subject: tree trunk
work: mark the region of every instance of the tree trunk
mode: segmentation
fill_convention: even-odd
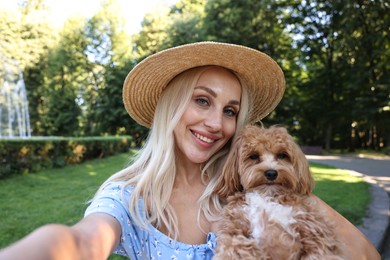
[[[331,145],[332,131],[332,125],[330,124],[328,124],[325,131],[325,148],[326,150],[330,150],[331,149]]]

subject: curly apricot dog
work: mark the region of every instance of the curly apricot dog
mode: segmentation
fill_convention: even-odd
[[[217,245],[214,259],[342,259],[342,247],[334,232],[334,227],[324,216],[315,204],[315,200],[310,195],[314,184],[305,155],[294,141],[285,128],[275,126],[268,128],[253,126],[247,126],[234,142],[221,176],[218,181],[217,192],[221,197],[227,199],[227,204],[223,209],[220,230],[217,234]]]

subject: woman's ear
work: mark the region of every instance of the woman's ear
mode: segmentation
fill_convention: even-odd
[[[227,157],[221,173],[217,180],[217,185],[215,191],[221,198],[225,198],[233,194],[238,191],[242,191],[242,187],[240,182],[239,173],[240,150],[242,139],[240,136],[235,139],[233,143],[230,151]]]

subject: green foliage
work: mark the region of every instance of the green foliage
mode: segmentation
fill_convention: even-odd
[[[155,53],[164,48],[166,39],[168,35],[167,29],[171,21],[167,19],[168,11],[170,11],[166,9],[162,9],[155,13],[150,13],[146,14],[142,22],[142,28],[138,35],[134,35],[135,43],[135,47],[137,51],[138,55],[141,59],[151,54]]]
[[[12,67],[13,70],[21,69],[23,70],[29,66],[33,66],[38,63],[41,56],[46,54],[47,49],[53,44],[53,36],[52,28],[50,28],[47,18],[47,13],[40,1],[30,0],[27,4],[20,8],[19,12],[0,10],[0,74],[2,80],[3,78],[4,66]]]
[[[33,130],[39,129],[40,118],[36,109],[42,99],[41,85],[43,81],[43,77],[40,72],[46,65],[47,57],[49,49],[54,45],[56,38],[56,34],[50,26],[47,16],[47,10],[44,9],[40,0],[35,1],[29,1],[20,8],[19,12],[0,10],[0,88],[3,88],[4,79],[18,75],[19,70],[23,71],[24,79],[30,82],[26,87],[28,93],[30,116]]]
[[[44,135],[59,135],[68,136],[77,135],[79,126],[78,118],[81,116],[81,107],[76,103],[80,87],[88,83],[88,71],[86,57],[83,51],[87,43],[81,26],[85,21],[73,19],[68,21],[60,35],[60,41],[58,46],[49,53],[47,70],[43,71],[45,79],[41,88],[42,94],[46,98],[40,102],[42,112],[41,121],[45,130]]]
[[[290,126],[294,124],[295,116],[300,113],[299,108],[299,95],[300,91],[295,87],[296,82],[301,78],[302,70],[299,65],[298,52],[292,48],[293,42],[293,37],[286,30],[287,25],[284,19],[285,12],[288,7],[283,5],[280,1],[258,0],[243,1],[225,0],[209,0],[205,6],[206,14],[204,21],[204,27],[205,33],[210,40],[240,44],[257,49],[271,56],[282,68],[286,77],[287,87],[285,96],[280,106],[263,121],[268,124],[278,124],[282,123]]]
[[[135,122],[131,120],[123,106],[122,97],[122,90],[123,82],[127,74],[136,63],[130,58],[129,46],[131,45],[130,39],[120,28],[124,28],[124,23],[123,18],[117,15],[119,6],[116,5],[116,1],[105,1],[103,5],[102,9],[89,20],[86,25],[87,38],[89,42],[85,50],[87,54],[89,61],[88,65],[93,76],[91,83],[83,90],[85,102],[84,116],[85,122],[83,123],[84,129],[84,133],[96,135],[107,134],[134,134],[136,129],[140,129]]]
[[[283,52],[281,52],[291,41],[290,37],[284,33],[284,25],[280,19],[282,9],[280,9],[275,1],[263,0],[260,1],[256,0],[242,1],[226,0],[222,1],[218,0],[209,0],[206,5],[206,15],[204,25],[210,40],[235,43],[258,49],[270,55],[277,60]]]
[[[138,54],[141,59],[149,55],[157,52],[163,49],[189,43],[201,41],[206,39],[204,32],[203,24],[205,15],[204,7],[205,7],[206,0],[182,0],[179,1],[168,9],[162,9],[154,13],[150,13],[145,16],[142,24],[142,28],[139,34],[135,35],[135,45]]]
[[[206,15],[205,10],[206,0],[183,0],[179,1],[173,6],[171,8],[169,16],[172,21],[170,25],[167,30],[169,36],[166,40],[166,45],[171,46],[176,46],[188,43],[199,42],[197,41],[207,40],[205,29],[204,20]]]
[[[25,175],[32,172],[36,172],[46,168],[61,167],[71,164],[75,164],[83,162],[87,160],[106,157],[111,155],[128,151],[133,139],[129,136],[119,136],[117,137],[94,137],[72,138],[61,137],[59,138],[51,138],[11,139],[0,139],[0,179],[8,177],[15,174],[20,174]]]
[[[106,87],[101,89],[98,96],[96,98],[97,106],[92,116],[93,116],[94,127],[93,129],[96,134],[129,134],[136,139],[145,139],[140,137],[144,136],[147,131],[148,130],[139,125],[131,118],[123,107],[122,94],[122,87],[124,79],[128,72],[128,68],[134,66],[134,65],[131,61],[129,65],[119,66],[108,68],[105,77]],[[124,127],[126,126],[132,126],[130,127]],[[100,119],[104,118],[104,120]]]
[[[0,36],[1,34],[0,43],[0,76],[0,84],[3,84],[3,80],[5,75],[6,66],[16,66],[10,61],[14,58],[20,58],[24,55],[21,53],[21,47],[22,43],[21,38],[21,26],[20,19],[18,19],[19,14],[3,11],[5,10],[0,10]]]
[[[372,145],[374,149],[379,149],[380,138],[388,138],[384,132],[390,129],[381,122],[388,123],[389,114],[388,109],[390,102],[388,97],[389,79],[385,72],[388,67],[389,58],[384,47],[389,45],[388,29],[390,25],[388,7],[385,1],[338,1],[319,0],[315,1],[298,3],[291,9],[286,17],[291,33],[301,36],[297,39],[297,46],[302,53],[301,60],[304,64],[308,76],[300,85],[303,94],[300,103],[302,107],[302,114],[297,123],[299,127],[297,134],[301,136],[303,142],[309,144],[323,144],[326,149],[333,147],[348,147],[353,150],[356,145],[361,146]],[[376,128],[381,127],[381,137],[377,138]]]
[[[123,81],[129,71],[145,57],[160,50],[186,43],[209,40],[237,43],[261,50],[276,60],[285,73],[287,87],[285,95],[278,108],[263,121],[267,124],[285,124],[302,144],[352,150],[362,148],[383,149],[390,146],[390,101],[388,93],[390,82],[388,72],[390,68],[390,39],[388,31],[390,27],[389,7],[387,1],[357,1],[324,0],[308,1],[286,0],[279,1],[263,0],[181,0],[167,9],[155,10],[144,17],[141,31],[132,37],[124,33],[123,17],[118,14],[118,2],[114,0],[103,0],[100,10],[90,18],[69,20],[58,32],[47,26],[44,7],[39,0],[28,0],[17,14],[0,10],[0,61],[0,75],[4,70],[5,64],[19,64],[23,71],[27,87],[33,134],[66,136],[131,134],[141,142],[147,131],[128,117],[123,107],[121,93]]]

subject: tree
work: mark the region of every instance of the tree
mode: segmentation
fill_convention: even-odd
[[[330,149],[333,144],[342,147],[351,146],[351,126],[368,119],[379,110],[386,106],[386,100],[380,88],[376,88],[378,95],[371,92],[372,86],[370,82],[386,82],[383,77],[376,77],[384,74],[383,57],[383,43],[388,42],[388,36],[384,32],[389,27],[385,17],[388,7],[381,1],[337,1],[320,0],[313,2],[302,2],[293,6],[289,12],[290,16],[288,19],[292,33],[297,34],[297,45],[302,53],[302,62],[308,75],[308,80],[301,86],[305,94],[303,106],[306,120],[302,121],[303,128],[312,129],[306,135],[306,141],[323,143],[326,149]],[[380,50],[374,56],[373,50]],[[376,70],[375,76],[371,73]],[[363,114],[364,120],[360,121]]]
[[[133,59],[133,45],[130,38],[124,31],[124,19],[120,15],[118,2],[114,0],[103,1],[100,10],[86,23],[86,35],[88,43],[84,51],[88,56],[89,84],[84,87],[84,98],[86,101],[86,109],[84,110],[85,120],[85,133],[94,135],[105,134],[116,135],[114,134],[134,133],[134,129],[139,129],[136,123],[130,119],[124,108],[122,100],[122,88],[124,79],[135,63]]]
[[[298,55],[296,51],[292,46],[293,40],[286,30],[287,26],[284,17],[287,6],[279,1],[260,0],[239,1],[227,0],[209,0],[206,5],[206,15],[203,23],[206,36],[208,40],[218,41],[239,44],[259,50],[267,54],[275,60],[282,68],[285,74],[287,85],[286,92],[281,104],[277,107],[276,111],[263,120],[266,124],[282,123],[289,126],[293,126],[297,120],[299,99],[299,90],[296,86],[302,76],[302,70],[299,64]]]
[[[87,56],[84,52],[87,45],[87,41],[84,35],[83,25],[86,20],[73,18],[66,22],[63,29],[60,34],[60,39],[59,44],[52,49],[48,57],[48,64],[47,68],[44,72],[45,80],[43,85],[44,91],[42,94],[43,99],[40,105],[40,109],[42,113],[42,126],[45,130],[45,135],[59,135],[63,136],[80,135],[80,125],[82,121],[82,115],[81,110],[85,104],[85,99],[83,95],[83,86],[89,85],[89,73],[87,65]]]
[[[69,135],[91,135],[128,133],[138,136],[144,136],[147,130],[130,119],[123,108],[121,95],[123,81],[129,71],[145,57],[166,48],[188,43],[206,40],[219,41],[240,44],[257,49],[271,56],[282,68],[285,74],[287,87],[285,95],[275,112],[264,119],[265,124],[285,124],[301,143],[351,149],[362,147],[380,148],[384,145],[389,145],[390,105],[388,93],[390,57],[388,28],[390,27],[389,6],[384,0],[373,1],[365,0],[352,1],[330,0],[303,1],[293,0],[181,0],[170,7],[147,14],[143,20],[141,32],[131,37],[124,32],[124,22],[116,0],[102,0],[101,9],[90,19],[73,19],[68,21],[57,38],[56,31],[47,26],[45,9],[41,0],[21,1],[21,8],[17,14],[0,11],[0,61],[0,73],[4,72],[5,60],[15,60],[23,70],[28,91],[34,132],[40,134]]]
[[[1,81],[5,76],[6,66],[16,66],[12,60],[17,61],[18,64],[23,63],[21,62],[23,55],[21,46],[23,45],[22,40],[21,33],[21,29],[20,14],[14,12],[2,10],[0,8],[0,62],[0,69]],[[13,70],[17,71],[17,68],[13,68]]]
[[[171,22],[169,18],[169,9],[164,8],[152,13],[146,14],[142,22],[142,29],[138,34],[134,36],[135,48],[139,61],[140,60],[167,47],[165,40],[168,36],[168,29]]]
[[[390,100],[388,95],[390,87],[390,76],[388,75],[390,58],[389,52],[390,40],[390,36],[388,32],[390,25],[389,5],[384,1],[347,1],[344,8],[345,16],[343,21],[345,33],[345,48],[348,54],[348,62],[350,73],[348,78],[349,86],[356,94],[356,98],[353,102],[353,111],[349,122],[354,125],[353,130],[361,133],[353,138],[352,144],[357,141],[358,135],[360,139],[360,145],[378,150],[386,142],[390,147],[390,139],[388,134],[390,131],[390,112],[389,110]]]
[[[169,18],[171,22],[166,30],[167,30],[168,36],[165,42],[165,47],[170,47],[175,46],[206,40],[206,37],[204,27],[205,10],[206,0],[183,0],[178,2],[170,8]]]
[[[40,121],[40,114],[37,109],[41,100],[43,76],[42,71],[46,65],[46,59],[48,51],[53,45],[56,39],[53,29],[49,25],[47,16],[47,12],[41,0],[32,0],[20,2],[18,11],[8,11],[0,10],[0,33],[2,36],[0,39],[0,81],[5,78],[3,76],[5,65],[15,73],[21,70],[23,74],[26,85],[28,102],[29,102],[30,121],[32,122],[32,132],[36,135],[42,134],[42,130],[39,125]]]

